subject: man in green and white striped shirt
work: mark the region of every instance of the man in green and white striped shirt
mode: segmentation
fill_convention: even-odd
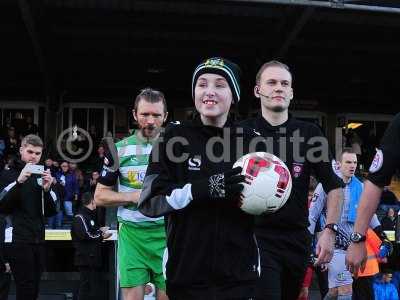
[[[102,206],[118,206],[118,220],[120,224],[118,239],[118,252],[120,283],[123,293],[124,300],[142,300],[144,296],[144,288],[147,282],[153,282],[157,289],[157,300],[163,300],[168,299],[165,292],[165,284],[162,269],[162,259],[165,246],[165,231],[163,218],[149,218],[140,213],[137,209],[137,203],[139,199],[153,142],[158,138],[161,127],[167,117],[167,109],[164,95],[158,91],[148,88],[141,91],[134,102],[133,116],[137,122],[139,129],[135,131],[133,135],[115,144],[115,149],[110,149],[104,160],[104,165],[95,194],[96,204]],[[113,187],[118,183],[118,192],[114,192]]]

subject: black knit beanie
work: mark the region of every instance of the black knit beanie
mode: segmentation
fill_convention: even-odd
[[[226,59],[220,57],[216,57],[207,59],[200,63],[196,68],[193,74],[192,81],[192,96],[194,100],[194,91],[197,80],[202,74],[208,73],[217,74],[223,77],[227,80],[233,96],[234,103],[238,103],[240,99],[240,74],[241,72],[239,66],[232,62]]]

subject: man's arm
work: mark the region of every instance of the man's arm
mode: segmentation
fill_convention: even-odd
[[[13,210],[17,204],[20,198],[19,191],[21,186],[31,175],[31,173],[27,172],[23,169],[17,178],[11,172],[5,171],[1,172],[0,177],[0,213],[10,214]]]
[[[310,126],[310,140],[307,142],[314,151],[314,157],[319,159],[312,163],[313,168],[318,181],[322,183],[324,191],[327,193],[327,201],[326,224],[337,223],[340,215],[343,201],[343,193],[342,189],[344,185],[343,181],[335,174],[332,168],[332,164],[333,158],[327,143],[321,142],[326,140],[320,129],[315,126]],[[317,264],[326,263],[332,259],[335,237],[335,232],[327,228],[323,230],[316,247]]]
[[[320,264],[329,262],[333,255],[333,250],[335,239],[336,233],[329,228],[325,228],[322,233],[318,241],[316,248],[316,254],[318,257],[316,264]],[[327,196],[327,209],[326,224],[334,223],[336,224],[338,222],[341,212],[343,200],[343,192],[342,188],[337,188],[330,191]]]
[[[96,205],[108,207],[113,206],[120,206],[138,203],[140,196],[141,190],[136,191],[132,192],[123,192],[125,193],[113,191],[113,187],[104,185],[98,182],[97,184],[94,197]]]
[[[337,188],[332,190],[328,193],[327,200],[327,211],[326,222],[327,224],[332,223],[338,223],[341,214],[343,201],[344,197],[342,188]]]

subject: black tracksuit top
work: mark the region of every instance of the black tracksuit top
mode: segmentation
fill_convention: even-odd
[[[248,153],[250,140],[259,136],[251,129],[234,126],[228,121],[223,128],[202,125],[199,119],[195,121],[168,125],[163,134],[153,147],[140,200],[139,209],[144,215],[151,217],[165,216],[167,234],[168,260],[166,272],[167,278],[167,289],[179,287],[192,288],[219,286],[232,283],[236,285],[242,282],[249,282],[258,278],[258,251],[254,234],[254,217],[243,212],[238,206],[237,200],[229,199],[212,200],[208,199],[192,199],[191,190],[191,183],[197,180],[207,178],[212,175],[230,170],[238,158]],[[213,150],[216,156],[221,156],[224,149],[226,161],[214,163],[206,152],[206,143],[220,138],[224,140],[223,144],[218,142]],[[181,161],[174,161],[168,153],[180,157]],[[237,147],[237,143],[244,146],[242,151]],[[260,152],[266,149],[255,148]]]
[[[23,183],[19,185],[16,181],[25,164],[18,160],[15,167],[8,170],[3,170],[0,175],[0,213],[10,214],[13,227],[12,242],[23,243],[40,243],[44,242],[45,234],[45,222],[46,217],[50,217],[56,213],[56,203],[57,198],[55,193],[51,190],[47,192],[43,192],[43,203],[42,196],[41,175],[33,174]]]
[[[266,216],[260,216],[256,217],[256,233],[258,237],[284,229],[305,231],[309,225],[308,220],[308,209],[307,200],[310,175],[313,173],[322,184],[327,193],[333,189],[344,187],[342,180],[334,174],[332,167],[332,156],[327,141],[319,128],[312,123],[298,120],[289,115],[288,121],[278,126],[272,126],[261,116],[241,122],[240,125],[249,127],[260,133],[267,140],[267,152],[271,153],[277,156],[287,165],[292,177],[292,189],[291,194],[285,205],[281,209],[274,213]],[[313,158],[323,157],[323,159],[310,159]],[[295,140],[301,141],[298,144]],[[325,139],[324,143],[319,142]],[[296,138],[298,135],[300,139]]]
[[[96,210],[91,210],[84,206],[82,206],[77,214],[74,216],[72,224],[71,233],[72,240],[74,244],[75,250],[74,262],[76,266],[100,267],[102,262],[101,259],[101,243],[103,239],[99,224],[98,225]]]

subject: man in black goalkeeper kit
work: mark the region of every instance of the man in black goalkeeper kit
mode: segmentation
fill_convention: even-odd
[[[52,178],[49,170],[44,171],[43,174],[32,174],[30,166],[38,163],[41,157],[43,148],[43,142],[37,135],[28,135],[22,140],[20,150],[21,160],[15,163],[15,167],[8,170],[4,170],[0,175],[0,213],[6,214],[11,216],[11,221],[13,225],[12,240],[9,246],[7,247],[8,259],[16,285],[16,300],[34,300],[38,299],[40,278],[43,270],[44,254],[45,218],[55,214],[56,212],[55,204],[56,198],[55,194],[51,189]]]
[[[318,127],[311,123],[296,120],[288,112],[289,105],[293,97],[292,76],[287,66],[277,61],[271,61],[263,65],[256,76],[255,95],[261,101],[261,116],[245,121],[241,125],[249,126],[266,138],[268,152],[272,153],[285,162],[292,176],[292,189],[291,194],[285,205],[275,213],[265,216],[256,217],[256,234],[261,254],[261,277],[258,281],[256,292],[256,299],[281,300],[281,299],[294,300],[298,297],[309,257],[311,238],[307,229],[308,223],[308,211],[307,200],[310,175],[312,170],[328,194],[327,224],[318,242],[316,253],[318,257],[317,264],[329,262],[332,256],[335,236],[334,225],[338,220],[343,196],[341,188],[344,184],[334,173],[331,167],[332,158],[329,152],[327,141]]]

